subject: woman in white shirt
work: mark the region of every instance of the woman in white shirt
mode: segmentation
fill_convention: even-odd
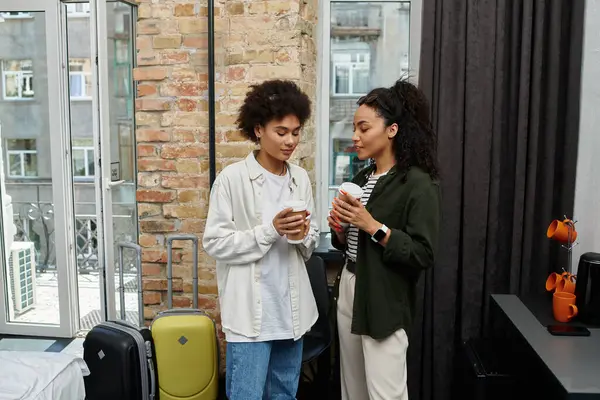
[[[305,265],[317,245],[319,234],[317,225],[311,221],[310,214],[314,207],[311,185],[306,170],[288,162],[299,142],[302,127],[310,115],[310,99],[291,81],[273,80],[251,87],[241,108],[237,123],[240,130],[247,138],[260,145],[260,150],[253,152],[244,160],[226,167],[218,176],[211,191],[209,210],[203,242],[206,253],[217,260],[217,275],[222,326],[227,342],[226,390],[229,400],[295,399],[300,374],[302,355],[302,337],[317,320],[318,313]],[[290,208],[284,209],[283,204],[289,200],[299,200],[306,204],[309,217],[293,215]],[[286,236],[305,232],[304,239],[299,243],[289,244]]]

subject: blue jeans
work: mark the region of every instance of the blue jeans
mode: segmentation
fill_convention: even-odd
[[[297,341],[289,340],[259,342],[227,343],[226,366],[226,393],[229,400],[295,400],[297,392],[301,369],[303,348],[302,339]]]

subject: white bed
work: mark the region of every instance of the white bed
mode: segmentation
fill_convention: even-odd
[[[0,351],[0,400],[85,400],[85,391],[83,377],[89,375],[89,371],[84,361],[79,357],[62,353],[42,352]]]

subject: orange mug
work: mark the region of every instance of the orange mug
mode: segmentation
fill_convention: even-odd
[[[568,322],[574,317],[578,314],[578,310],[575,304],[576,297],[574,294],[565,292],[555,292],[553,296],[553,312],[555,320],[559,322]]]
[[[571,274],[565,271],[566,272],[560,273],[561,274],[555,272],[551,273],[547,279],[545,286],[547,291],[553,291],[557,289],[559,285],[562,280],[567,279],[571,276],[573,276]]]
[[[577,238],[577,231],[575,230],[575,226],[572,220],[566,219],[562,221],[555,220],[551,223],[547,230],[547,237],[560,242],[565,243],[569,243],[569,231],[571,231],[571,236],[570,240],[572,244]]]
[[[558,282],[557,283],[556,288],[556,292],[564,292],[574,294],[576,285],[575,281],[576,277],[575,276],[571,274],[567,274],[567,275],[562,277],[562,279]]]

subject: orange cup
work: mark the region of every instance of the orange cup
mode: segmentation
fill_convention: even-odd
[[[576,296],[574,294],[565,292],[555,292],[553,296],[553,312],[555,320],[559,322],[568,322],[574,317],[578,314],[578,310],[575,304],[576,300]]]
[[[547,230],[547,237],[560,242],[565,243],[569,243],[569,229],[571,232],[571,243],[575,242],[577,238],[577,232],[575,229],[574,223],[568,219],[562,220],[564,221],[555,220],[551,223]]]
[[[556,289],[557,285],[562,279],[562,275],[555,272],[554,272],[549,275],[549,276],[546,281],[545,287],[547,291],[552,291]]]
[[[557,283],[556,288],[556,292],[562,292],[574,294],[576,285],[575,280],[575,276],[571,274],[567,274],[567,275],[562,277],[562,279],[558,282]]]

